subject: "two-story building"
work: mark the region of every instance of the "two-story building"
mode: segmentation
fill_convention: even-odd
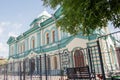
[[[92,41],[96,40],[97,37],[103,35],[104,33],[105,35],[104,30],[97,30],[90,36],[83,36],[82,32],[77,35],[71,35],[68,33],[64,32],[60,29],[61,28],[56,26],[55,22],[62,17],[61,14],[61,8],[60,8],[53,14],[55,15],[50,15],[47,11],[43,11],[30,25],[30,26],[29,30],[28,30],[17,37],[15,37],[11,36],[8,40],[7,43],[9,46],[9,63],[11,64],[9,70],[10,71],[19,72],[17,71],[21,68],[20,67],[18,62],[26,60],[26,63],[27,67],[28,67],[32,66],[36,72],[38,69],[38,58],[41,54],[42,57],[44,57],[44,54],[51,56],[49,60],[48,60],[50,64],[49,66],[51,70],[58,70],[58,74],[61,67],[60,58],[58,54],[61,53],[66,53],[70,54],[70,56],[73,56],[73,59],[70,59],[70,66],[74,65],[75,66],[77,67],[81,65],[84,66],[89,65],[88,60],[84,58],[87,57],[79,49],[87,48],[89,43]],[[43,60],[41,61],[42,69],[42,73],[45,73],[45,60]],[[32,59],[32,65],[29,65],[29,59]],[[30,68],[27,68],[27,70],[25,70],[29,72]],[[62,58],[62,59],[64,62],[64,59]],[[65,54],[63,56],[64,58]],[[99,66],[98,63],[97,66]],[[21,67],[23,67],[22,65]],[[64,68],[64,65],[63,66]]]

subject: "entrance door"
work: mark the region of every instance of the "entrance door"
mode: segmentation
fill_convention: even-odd
[[[80,50],[76,50],[74,54],[75,67],[84,67],[85,65],[83,52]]]

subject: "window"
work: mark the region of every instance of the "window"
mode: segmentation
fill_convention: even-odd
[[[13,54],[13,45],[11,48],[11,54]]]
[[[18,53],[22,53],[23,51],[22,52],[23,48],[23,45],[20,43],[19,42],[18,49]]]
[[[57,69],[57,57],[55,56],[53,60],[54,60],[54,69]]]
[[[20,53],[22,53],[22,44],[20,47]]]
[[[55,41],[55,31],[52,31],[52,39],[54,43]]]
[[[35,40],[32,40],[32,48],[35,48]]]
[[[12,63],[10,63],[10,71],[12,71]]]
[[[31,48],[35,48],[35,39],[36,38],[32,37],[31,42]]]
[[[49,34],[47,32],[46,37],[46,44],[49,44]]]
[[[30,67],[31,73],[33,73],[35,69],[35,59],[31,59],[30,63]]]
[[[20,45],[18,45],[18,53],[20,53]]]
[[[23,41],[22,48],[22,52],[26,51],[25,50],[25,43]]]
[[[35,42],[33,38],[32,43],[32,48],[35,48]]]

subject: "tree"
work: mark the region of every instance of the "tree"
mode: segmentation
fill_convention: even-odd
[[[59,5],[62,7],[62,15],[64,16],[57,21],[57,25],[58,25],[63,29],[68,32],[72,34],[76,34],[82,31],[85,34],[89,34],[93,32],[94,30],[99,29],[100,29],[107,26],[108,21],[112,22],[115,28],[120,28],[120,0],[43,0],[45,6],[49,6],[54,9]]]

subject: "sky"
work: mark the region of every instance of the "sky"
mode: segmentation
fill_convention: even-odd
[[[1,56],[7,58],[8,56],[9,51],[7,43],[6,43],[10,36],[17,36],[21,34],[30,28],[30,26],[29,26],[32,21],[45,9],[41,0],[0,0],[0,58]],[[49,9],[51,8],[46,8],[47,11],[51,14],[52,14],[56,11],[54,10]],[[108,25],[111,30],[114,31],[114,29],[110,23],[109,25]]]
[[[51,14],[54,13],[55,10],[53,10],[47,7],[46,9],[43,5],[43,2],[40,0],[0,0],[0,57],[2,57],[7,58],[8,56],[9,51],[7,43],[6,43],[10,36],[17,36],[21,34],[30,28],[30,26],[29,26],[32,21],[45,9]]]

